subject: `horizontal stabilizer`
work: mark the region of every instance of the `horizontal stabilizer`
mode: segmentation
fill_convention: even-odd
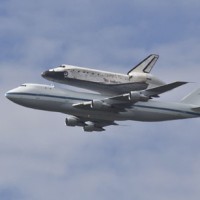
[[[135,72],[150,73],[152,69],[159,57],[158,55],[153,54],[151,55],[146,58],[136,66],[127,73],[129,75],[130,75]]]

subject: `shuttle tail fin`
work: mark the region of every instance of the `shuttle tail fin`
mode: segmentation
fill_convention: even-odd
[[[127,73],[129,75],[131,75],[131,73],[135,72],[150,73],[152,69],[159,57],[158,55],[152,54],[150,55],[142,61]]]
[[[200,88],[192,92],[181,100],[182,103],[190,104],[194,106],[194,107],[193,109],[200,112]]]

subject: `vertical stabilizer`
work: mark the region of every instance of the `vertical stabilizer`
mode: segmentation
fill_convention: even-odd
[[[130,74],[136,72],[145,73],[150,73],[152,69],[159,57],[158,55],[152,54],[150,55],[141,62],[127,73],[128,75],[132,75]]]
[[[191,93],[185,97],[180,101],[183,103],[190,104],[198,106],[200,106],[200,88],[196,90]]]

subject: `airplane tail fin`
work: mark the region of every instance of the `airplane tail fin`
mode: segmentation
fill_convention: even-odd
[[[152,69],[159,57],[158,55],[152,54],[150,55],[142,61],[127,73],[129,75],[131,75],[131,73],[135,72],[150,73]]]
[[[186,104],[190,104],[194,106],[193,109],[194,110],[198,111],[199,113],[200,111],[200,88],[192,92],[181,100],[181,102]]]

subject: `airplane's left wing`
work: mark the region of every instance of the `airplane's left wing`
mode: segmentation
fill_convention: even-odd
[[[150,89],[139,91],[134,91],[120,95],[106,98],[102,99],[98,99],[90,101],[82,102],[74,104],[73,103],[73,107],[80,109],[83,109],[90,110],[90,109],[117,113],[126,111],[126,109],[131,108],[136,103],[140,101],[145,102],[154,97],[159,97],[159,95],[166,92],[178,87],[187,83],[188,82],[174,82],[172,83]],[[105,131],[104,127],[106,126],[113,125],[117,125],[114,121],[110,121],[95,119],[91,119],[79,117],[77,116],[79,124],[82,124],[84,131],[90,132],[95,131]]]
[[[105,111],[118,112],[122,112],[131,107],[136,103],[140,101],[145,102],[154,97],[159,97],[160,94],[167,92],[171,90],[187,83],[188,82],[175,82],[168,84],[150,89],[139,91],[132,91],[128,93],[121,95],[110,97],[104,99],[100,99],[84,102],[73,104],[73,108],[74,107],[82,109],[92,109]]]
[[[158,97],[158,95],[169,91],[176,88],[188,83],[189,82],[184,82],[178,81],[176,82],[175,82],[161,86],[145,90],[144,92],[143,90],[143,94],[150,97]]]

